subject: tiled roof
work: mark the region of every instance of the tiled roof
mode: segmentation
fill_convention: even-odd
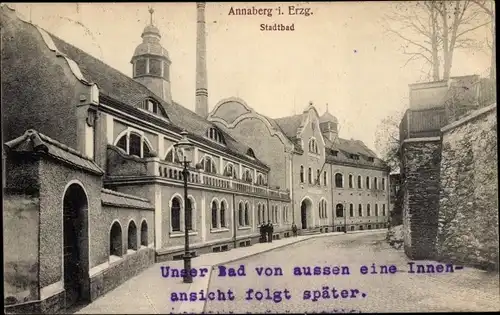
[[[362,165],[385,168],[386,166],[385,162],[377,157],[377,155],[365,145],[362,141],[358,140],[350,140],[339,138],[334,143],[327,138],[325,138],[325,143],[326,147],[336,151],[338,151],[337,156],[328,155],[328,159],[332,162],[343,162],[353,164]],[[355,154],[360,156],[360,160],[355,160],[350,158],[349,154]],[[368,157],[374,158],[373,162],[368,161]]]
[[[286,136],[290,139],[292,139],[296,137],[298,128],[300,127],[303,118],[303,114],[298,114],[300,115],[296,115],[280,118],[274,119],[273,121],[278,125],[285,135]]]
[[[160,102],[167,114],[171,122],[180,129],[184,129],[190,133],[203,138],[208,128],[217,126],[183,106],[175,102],[169,104],[156,95],[142,84],[137,82],[128,76],[106,64],[100,60],[66,42],[54,35],[47,32],[55,43],[56,48],[77,63],[84,77],[92,82],[97,84],[101,93],[106,95],[122,103],[136,107],[145,99],[149,97],[153,98]],[[257,160],[250,159],[245,155],[249,147],[235,141],[235,139],[223,131],[227,146],[231,153],[258,165],[263,167],[268,168],[265,164]]]
[[[146,199],[122,193],[107,189],[101,189],[101,200],[103,205],[128,208],[141,209],[154,210],[154,206]]]
[[[41,152],[77,168],[83,169],[94,173],[100,175],[104,174],[104,171],[94,162],[89,158],[85,156],[80,152],[42,134],[41,134],[34,130],[31,129],[26,131],[23,135],[6,143],[5,146],[8,150],[16,152]]]

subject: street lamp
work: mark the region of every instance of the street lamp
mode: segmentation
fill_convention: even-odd
[[[188,199],[187,186],[188,178],[189,174],[188,167],[191,162],[192,158],[193,144],[189,140],[187,136],[188,132],[184,130],[180,133],[182,137],[174,146],[178,155],[182,151],[182,160],[180,160],[183,165],[183,171],[182,171],[184,183],[184,214],[185,246],[185,250],[183,258],[184,262],[184,267],[185,273],[183,279],[183,283],[192,283],[193,280],[191,272],[191,256],[189,242],[189,230],[188,223],[189,219],[188,212]],[[189,215],[192,215],[191,211],[189,211]]]

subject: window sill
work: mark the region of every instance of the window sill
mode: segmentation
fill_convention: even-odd
[[[251,229],[251,226],[242,226],[237,228],[239,229],[237,230],[247,230]]]
[[[229,228],[220,228],[218,229],[212,229],[211,228],[210,233],[221,233],[230,231]]]
[[[123,260],[125,258],[121,256],[111,255],[109,257],[109,265],[112,265],[117,263]]]
[[[169,238],[177,238],[184,237],[185,235],[184,231],[179,231],[181,232],[171,232],[169,236],[171,237]],[[190,233],[189,231],[189,236],[194,236],[198,235],[198,232],[196,231],[191,231]]]

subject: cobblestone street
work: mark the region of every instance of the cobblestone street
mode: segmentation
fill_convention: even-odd
[[[338,311],[381,312],[500,311],[498,274],[493,274],[470,268],[456,269],[454,273],[428,274],[407,273],[409,269],[408,260],[402,250],[391,249],[384,239],[386,233],[370,234],[359,233],[318,238],[305,241],[266,253],[231,263],[224,266],[238,268],[244,264],[246,277],[219,277],[219,268],[213,270],[208,291],[212,292],[233,290],[235,297],[234,301],[208,301],[205,306],[204,313],[249,312],[253,313],[276,312],[333,312]],[[348,266],[350,275],[309,276],[293,276],[293,267],[300,267],[312,266]],[[258,276],[255,268],[261,266],[282,267],[284,276]],[[374,262],[378,272],[380,265],[395,265],[399,271],[393,274],[370,274]],[[282,291],[282,301],[266,300],[266,289]],[[329,286],[330,298],[311,301],[314,297],[323,296],[324,286]],[[305,290],[311,290],[311,298],[304,301],[303,296]],[[359,268],[363,265],[368,266],[368,274],[362,275]],[[253,289],[251,301],[246,300],[247,289]],[[349,290],[349,298],[342,298],[341,290]],[[331,298],[333,288],[337,289],[339,296],[335,299]],[[261,297],[257,291],[263,292],[263,297],[261,301],[254,300]],[[419,264],[438,263],[427,261],[418,261]],[[291,296],[290,300],[285,299],[287,294]],[[356,297],[351,299],[353,292]],[[320,290],[315,295],[314,290]]]

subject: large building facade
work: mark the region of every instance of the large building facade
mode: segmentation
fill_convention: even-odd
[[[51,312],[84,301],[94,300],[153,263],[182,257],[185,225],[189,229],[191,248],[195,255],[251,245],[258,241],[260,223],[274,222],[275,239],[289,236],[294,222],[303,233],[381,228],[387,225],[389,198],[388,167],[360,141],[342,139],[338,135],[336,118],[327,112],[321,117],[311,103],[300,115],[278,119],[272,119],[258,114],[240,98],[220,101],[209,113],[207,84],[204,4],[197,4],[197,20],[196,113],[174,101],[170,85],[170,67],[174,65],[166,49],[162,47],[160,30],[151,23],[142,32],[142,42],[132,54],[133,78],[129,77],[50,33],[22,19],[8,6],[2,5],[2,96],[4,187],[5,300],[8,312]],[[194,158],[190,168],[188,201],[183,199],[182,153],[174,148],[184,129],[194,146]],[[184,222],[185,211],[189,212],[188,222]]]

